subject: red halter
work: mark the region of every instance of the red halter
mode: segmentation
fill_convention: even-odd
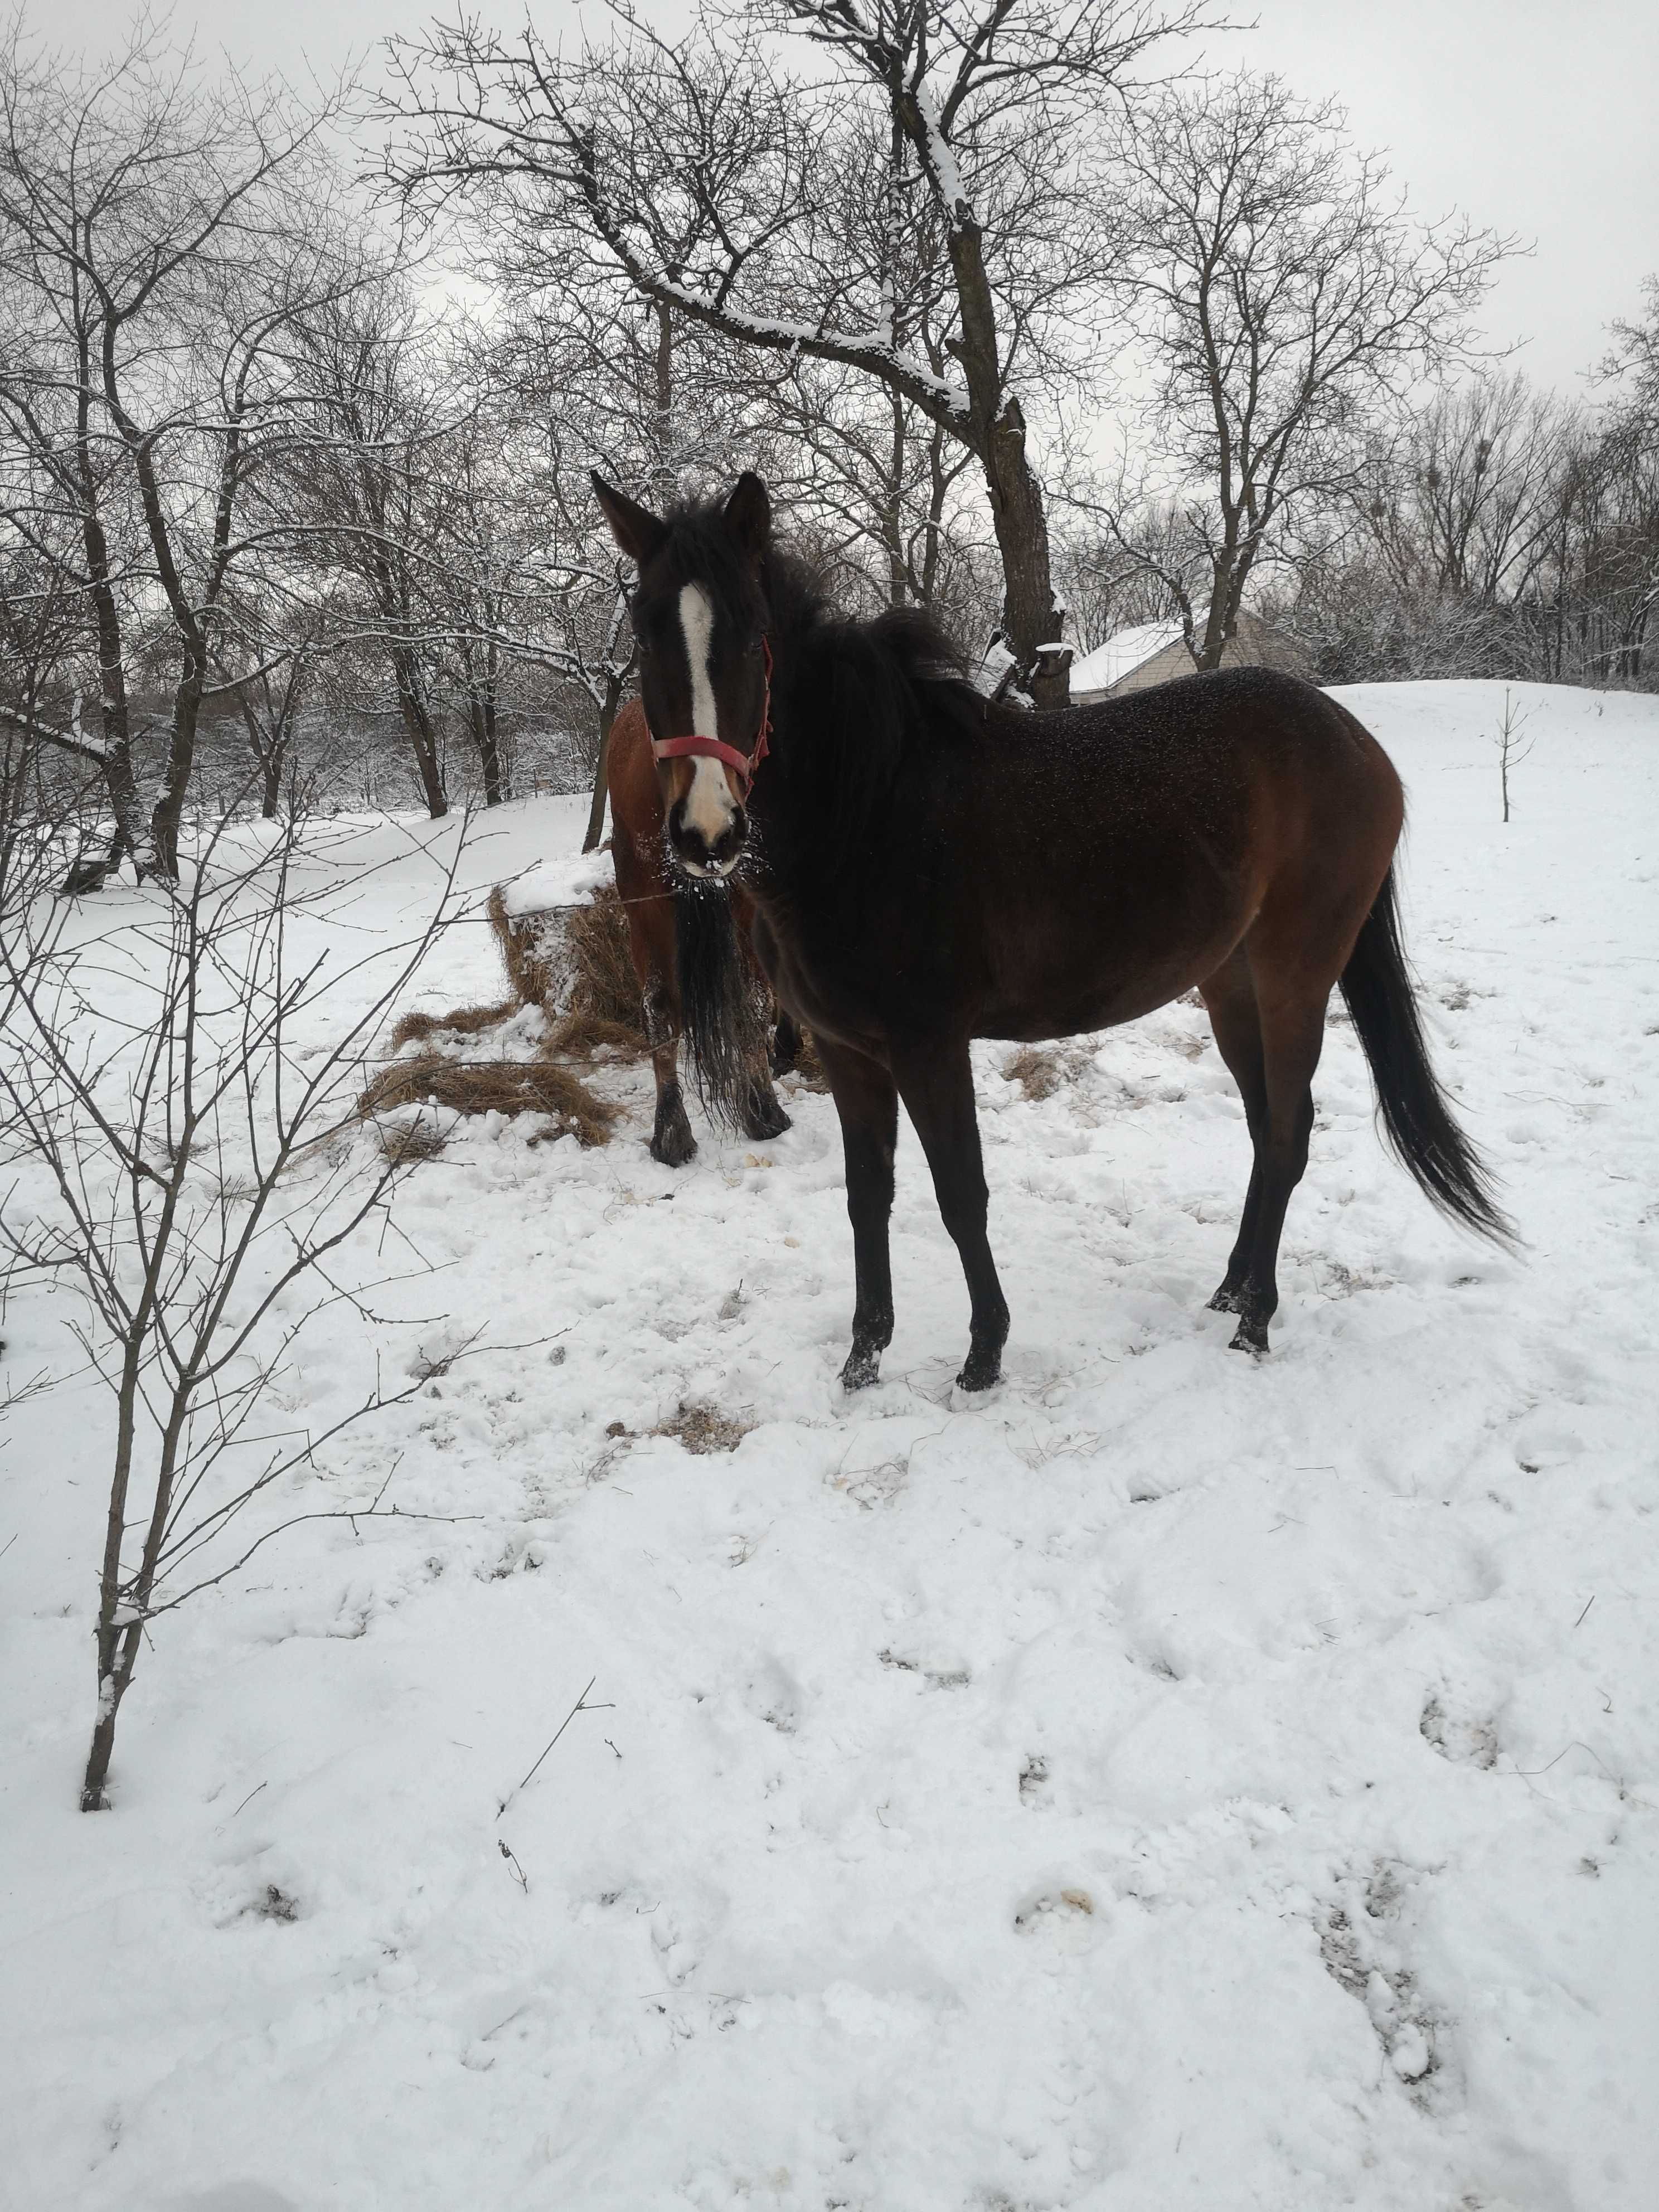
[[[771,727],[769,703],[773,667],[769,641],[763,636],[762,647],[764,661],[764,683],[761,724],[754,749],[750,755],[710,735],[695,734],[661,740],[651,738],[653,757],[658,761],[692,756],[717,759],[735,770],[742,779],[742,795],[745,799],[758,767],[769,752]]]

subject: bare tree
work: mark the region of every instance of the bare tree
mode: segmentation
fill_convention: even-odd
[[[1528,711],[1518,708],[1510,690],[1505,690],[1502,718],[1495,741],[1499,755],[1503,821],[1507,825],[1510,818],[1510,775],[1511,768],[1518,765],[1528,757],[1537,739],[1522,741],[1525,726],[1531,718]]]
[[[353,1124],[367,1054],[447,916],[454,866],[438,865],[428,920],[405,942],[334,974],[302,925],[327,921],[331,894],[301,887],[308,866],[326,859],[291,821],[276,845],[240,846],[227,819],[131,919],[89,933],[47,894],[52,836],[0,835],[0,1099],[5,1158],[18,1176],[0,1212],[0,1240],[12,1277],[46,1278],[80,1291],[79,1342],[111,1397],[113,1431],[106,1532],[99,1579],[97,1708],[81,1803],[102,1808],[118,1717],[150,1624],[238,1568],[276,1528],[236,1545],[232,1524],[353,1422],[420,1388],[421,1373],[393,1389],[377,1378],[356,1403],[320,1432],[266,1429],[270,1391],[307,1326],[362,1291],[338,1278],[336,1255],[389,1199],[399,1169],[394,1153],[326,1138]],[[349,1510],[356,1518],[381,1510],[385,1486]],[[284,1520],[336,1516],[331,1505]]]
[[[1352,495],[1365,477],[1368,434],[1389,422],[1416,386],[1466,356],[1473,314],[1509,242],[1460,219],[1422,226],[1411,218],[1379,158],[1350,152],[1335,105],[1297,100],[1277,78],[1241,76],[1223,85],[1174,91],[1136,118],[1124,141],[1132,287],[1149,380],[1146,440],[1159,461],[1128,489],[1123,504],[1138,512],[1150,491],[1176,502],[1181,558],[1153,562],[1180,611],[1195,666],[1218,667],[1254,572],[1279,552],[1296,522]]]
[[[98,635],[100,745],[120,834],[146,866],[173,872],[222,596],[244,548],[235,529],[245,487],[291,429],[290,333],[303,317],[362,281],[354,255],[342,250],[320,134],[338,108],[338,94],[306,106],[276,82],[250,88],[230,71],[210,82],[145,19],[107,67],[73,62],[29,45],[16,19],[0,55],[0,279],[12,317],[12,336],[0,362],[0,434],[26,460],[42,506],[15,524],[38,536],[55,520],[73,516],[81,540],[80,578]],[[162,649],[176,659],[165,775],[146,830],[140,830],[131,768],[131,688],[133,660]]]
[[[1065,349],[1112,258],[1091,185],[1102,95],[1120,94],[1154,42],[1205,19],[1200,0],[1053,3],[1049,0],[758,0],[738,17],[743,38],[720,40],[712,15],[677,43],[617,5],[627,36],[562,59],[530,30],[511,46],[466,22],[395,50],[416,133],[389,160],[397,187],[428,203],[461,191],[487,207],[506,266],[540,265],[599,252],[642,294],[741,346],[789,357],[806,356],[874,380],[970,452],[981,475],[1003,569],[1006,625],[1042,705],[1064,704],[1067,654],[1045,652],[1060,635],[1042,490],[1030,457],[1021,376],[1046,345]],[[820,212],[836,200],[824,166],[846,142],[835,126],[850,96],[874,111],[895,237],[933,222],[949,270],[948,313],[927,336],[903,328],[889,259],[854,256]],[[799,33],[831,64],[829,82],[813,87],[774,67],[755,33]]]
[[[280,470],[269,472],[269,487],[304,546],[310,563],[331,580],[356,642],[383,656],[392,678],[398,714],[432,819],[448,812],[428,617],[434,451],[471,409],[470,395],[454,404],[437,372],[442,341],[401,272],[391,270],[310,316],[295,337],[305,355],[304,389],[310,414],[307,436],[292,445]]]

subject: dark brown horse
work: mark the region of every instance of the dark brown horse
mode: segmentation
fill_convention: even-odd
[[[626,918],[633,964],[641,990],[657,1090],[651,1155],[669,1166],[683,1164],[696,1150],[680,1088],[679,1056],[686,994],[696,1002],[695,1036],[710,1041],[692,1065],[710,1109],[756,1139],[773,1138],[792,1125],[773,1088],[772,1075],[788,1072],[799,1051],[799,1036],[789,1017],[780,1011],[769,1054],[759,999],[764,988],[751,947],[752,903],[744,885],[699,884],[669,860],[664,835],[666,810],[676,801],[675,784],[691,781],[688,771],[656,766],[644,709],[632,700],[617,715],[607,750],[607,787],[613,822],[611,848],[617,885]]]
[[[988,703],[960,677],[951,646],[932,621],[908,611],[853,623],[833,617],[805,569],[773,549],[765,488],[746,473],[727,501],[655,516],[594,480],[614,536],[641,568],[634,612],[646,716],[677,781],[665,816],[670,849],[695,880],[743,868],[757,909],[752,941],[781,1004],[812,1030],[842,1121],[857,1289],[846,1385],[872,1382],[893,1328],[888,1238],[899,1098],[919,1133],[971,1295],[970,1348],[958,1382],[974,1390],[996,1382],[1009,1319],[992,1257],[969,1059],[970,1038],[1040,1041],[1127,1022],[1197,986],[1245,1108],[1255,1159],[1237,1237],[1211,1306],[1237,1316],[1234,1348],[1265,1352],[1284,1214],[1305,1165],[1328,999],[1340,987],[1373,1073],[1387,1138],[1431,1200],[1467,1225],[1498,1238],[1509,1234],[1479,1158],[1452,1117],[1428,1060],[1401,945],[1391,866],[1404,813],[1400,781],[1382,749],[1352,714],[1308,682],[1258,667],[1197,676],[1097,705],[1040,716]]]

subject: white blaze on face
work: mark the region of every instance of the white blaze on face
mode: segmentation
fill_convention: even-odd
[[[697,583],[687,583],[680,592],[679,613],[690,680],[693,733],[718,738],[717,711],[710,671],[714,611],[708,592]],[[728,828],[737,810],[723,765],[716,761],[696,757],[683,814],[687,827],[712,846]]]

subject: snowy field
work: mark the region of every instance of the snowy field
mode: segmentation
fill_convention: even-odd
[[[333,1450],[270,1514],[362,1501],[398,1456],[397,1501],[455,1521],[301,1527],[157,1631],[121,1716],[110,1815],[74,1810],[89,1723],[104,1406],[78,1386],[22,1407],[0,1453],[0,2200],[25,2212],[1644,2212],[1659,2200],[1659,700],[1529,691],[1537,744],[1499,823],[1496,685],[1367,687],[1343,695],[1395,753],[1412,795],[1404,912],[1437,1058],[1528,1241],[1505,1258],[1445,1225],[1382,1151],[1352,1031],[1330,1027],[1310,1175],[1291,1208],[1271,1360],[1229,1356],[1230,1317],[1209,1314],[1249,1167],[1243,1112],[1197,1009],[1182,1005],[1066,1054],[1054,1093],[1035,1103],[978,1052],[994,1243],[1014,1319],[1000,1391],[954,1405],[967,1299],[913,1136],[902,1136],[894,1242],[897,1328],[879,1389],[848,1401],[836,1387],[853,1300],[837,1130],[827,1097],[793,1096],[793,1130],[764,1147],[711,1140],[678,1173],[651,1162],[644,1076],[619,1077],[633,1110],[608,1149],[530,1142],[534,1125],[471,1123],[404,1187],[396,1218],[427,1273],[376,1294],[384,1327],[325,1330],[283,1386],[283,1407],[319,1429],[387,1369],[482,1328],[496,1345]],[[464,864],[479,884],[574,847],[580,807],[547,800],[507,810]],[[499,994],[485,931],[447,939],[421,997],[433,1008]],[[38,1298],[8,1313],[9,1371],[70,1364],[63,1310]],[[376,874],[352,926],[394,933],[428,896],[418,854]],[[694,1455],[664,1429],[689,1402],[747,1429],[734,1450]],[[591,1678],[592,1703],[519,1786]]]

